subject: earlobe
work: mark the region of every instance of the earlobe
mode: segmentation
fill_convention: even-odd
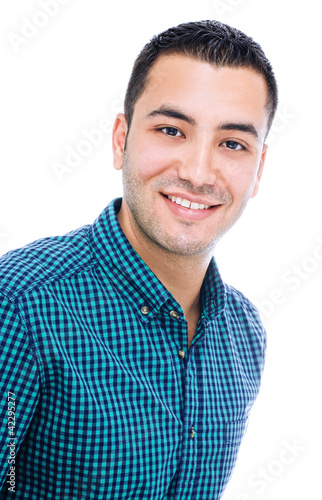
[[[259,187],[259,185],[262,175],[267,152],[268,146],[267,144],[264,144],[261,156],[261,158],[257,174],[255,183],[251,197],[253,198],[254,197],[257,195]]]
[[[113,154],[113,160],[114,168],[121,171],[123,164],[123,160],[125,148],[126,138],[127,132],[128,130],[126,117],[123,113],[119,113],[116,117],[115,122],[113,128],[112,138]]]

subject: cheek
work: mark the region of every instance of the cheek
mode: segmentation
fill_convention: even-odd
[[[145,143],[141,145],[137,148],[135,162],[138,168],[138,174],[140,178],[146,180],[160,175],[164,172],[170,169],[176,162],[173,158],[173,154],[171,155],[166,153],[164,147],[158,147],[154,145]]]
[[[247,199],[251,197],[256,180],[256,175],[257,169],[252,168],[248,168],[247,169],[245,165],[244,168],[232,169],[227,176],[227,185],[232,196],[236,201],[243,199]]]

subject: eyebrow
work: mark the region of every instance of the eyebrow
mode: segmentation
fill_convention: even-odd
[[[151,118],[155,116],[159,116],[159,115],[182,120],[190,124],[191,125],[196,125],[196,121],[190,116],[174,108],[167,106],[164,105],[159,108],[151,112],[147,115],[150,119]]]
[[[156,116],[164,116],[168,117],[182,120],[188,123],[193,126],[197,125],[196,124],[196,120],[190,116],[176,109],[166,105],[162,105],[159,109],[154,110],[147,115],[150,119]],[[248,123],[238,123],[228,122],[222,124],[218,126],[217,130],[220,131],[236,130],[250,134],[257,139],[259,138],[259,134],[253,125]]]
[[[255,137],[257,139],[259,138],[259,134],[255,128],[252,124],[244,123],[223,123],[216,129],[226,131],[231,130],[235,130],[248,133]]]

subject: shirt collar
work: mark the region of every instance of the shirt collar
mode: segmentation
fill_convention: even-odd
[[[117,219],[117,214],[121,206],[122,198],[117,198],[109,204],[92,225],[90,233],[90,240],[92,251],[106,274],[111,278],[116,287],[120,290],[122,294],[126,293],[126,300],[131,303],[134,310],[143,322],[149,322],[159,311],[168,300],[174,308],[181,309],[170,293],[140,257],[125,236]],[[201,290],[201,304],[204,315],[208,320],[220,313],[225,306],[226,300],[225,286],[220,277],[214,258],[210,262]]]

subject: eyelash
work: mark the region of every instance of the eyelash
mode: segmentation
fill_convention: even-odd
[[[167,127],[161,127],[156,130],[162,132],[171,137],[184,137],[184,135],[178,128],[169,126],[165,126]],[[164,132],[166,130],[172,130],[180,133],[181,135],[177,136],[179,135],[166,134],[168,133]]]
[[[239,143],[239,142],[231,140],[225,140],[227,141],[223,141],[220,145],[221,146],[224,144],[226,144],[226,147],[234,151],[239,150],[239,151],[244,150],[245,152],[246,148],[246,147]],[[241,147],[239,148],[229,148],[227,145],[227,143],[230,143],[236,145]]]
[[[167,127],[161,127],[156,130],[159,131],[171,137],[184,137],[184,135],[178,128],[169,126],[165,126]],[[233,151],[245,151],[247,150],[245,146],[236,141],[231,140],[227,140],[220,143],[220,146],[223,146],[225,143],[227,148]],[[170,134],[165,132],[165,130],[171,130],[176,132],[177,133],[178,132],[182,135],[176,135]],[[237,145],[237,148],[232,148],[228,147],[227,143],[230,143],[234,145]]]

